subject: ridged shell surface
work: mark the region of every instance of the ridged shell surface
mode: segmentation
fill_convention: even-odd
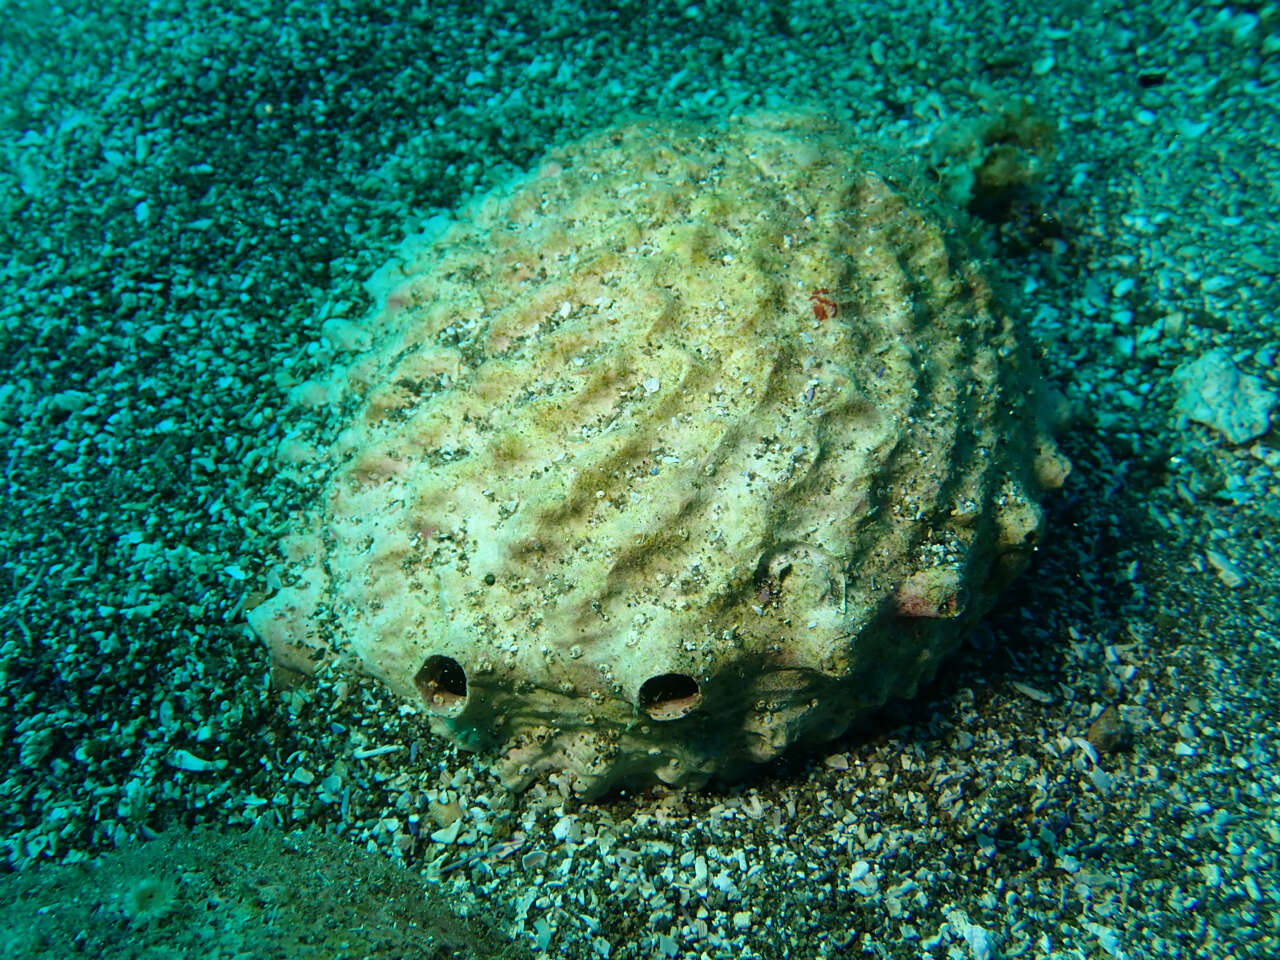
[[[793,741],[831,738],[892,695],[910,696],[1025,563],[1041,532],[1040,490],[1059,484],[1068,469],[1037,421],[1035,372],[1026,344],[941,219],[876,152],[863,149],[838,125],[810,116],[767,115],[698,128],[639,122],[552,152],[533,173],[468,205],[440,235],[383,271],[380,307],[361,324],[330,324],[330,339],[357,350],[327,381],[299,385],[297,398],[341,407],[344,432],[321,450],[297,442],[282,451],[317,488],[316,502],[284,543],[284,587],[249,615],[282,666],[309,670],[326,655],[352,658],[421,711],[438,734],[488,754],[511,787],[550,774],[589,796],[621,783],[697,783],[773,757]]]

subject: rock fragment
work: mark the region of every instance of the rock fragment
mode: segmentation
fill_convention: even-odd
[[[1220,433],[1232,444],[1243,444],[1266,433],[1270,426],[1270,415],[1280,401],[1275,393],[1268,390],[1261,378],[1241,373],[1226,348],[1217,348],[1175,370],[1173,378],[1180,391],[1174,409],[1180,416],[1203,424]]]
[[[1086,735],[1087,742],[1100,754],[1109,753],[1128,749],[1133,740],[1133,732],[1131,727],[1122,717],[1114,705],[1108,705],[1091,724]]]

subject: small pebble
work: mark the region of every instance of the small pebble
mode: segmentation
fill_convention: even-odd
[[[1098,753],[1102,754],[1129,749],[1133,741],[1133,730],[1122,718],[1115,706],[1111,705],[1105,708],[1088,728],[1086,739]]]

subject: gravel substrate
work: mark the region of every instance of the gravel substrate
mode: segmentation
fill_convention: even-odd
[[[313,908],[327,897],[352,903],[352,869],[307,878],[305,904],[282,895],[307,844],[335,843],[397,897],[403,879],[459,922],[402,942],[353,933],[327,956],[800,957],[1275,957],[1280,951],[1276,658],[1280,657],[1280,441],[1276,428],[1240,443],[1178,412],[1175,370],[1219,347],[1266,391],[1280,391],[1277,263],[1280,258],[1280,5],[1152,2],[934,4],[667,3],[586,4],[156,3],[67,3],[13,16],[0,33],[0,632],[0,839],[10,877],[0,879],[5,956],[71,956],[116,930],[115,955],[300,956],[272,943],[191,938],[191,924],[261,914],[317,944],[327,915],[356,931],[362,920]],[[273,543],[309,493],[276,479],[270,452],[295,424],[282,412],[287,389],[334,362],[319,325],[368,304],[361,283],[422,220],[525,167],[549,146],[634,113],[705,119],[763,106],[818,105],[945,171],[969,161],[940,147],[989,118],[1023,111],[1057,130],[1042,176],[990,230],[992,254],[1043,348],[1048,375],[1065,394],[1063,443],[1076,472],[1050,506],[1053,542],[933,687],[817,753],[789,755],[744,784],[573,802],[555,781],[509,796],[478,761],[429,737],[423,721],[364,678],[333,673],[291,690],[275,689],[242,612],[265,594]],[[251,881],[212,865],[239,852],[262,867]],[[512,942],[490,949],[465,931],[477,917]],[[59,914],[45,895],[52,889],[79,906]]]

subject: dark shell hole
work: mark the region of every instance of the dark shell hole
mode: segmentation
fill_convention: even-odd
[[[466,673],[460,664],[453,658],[439,655],[430,656],[414,677],[415,686],[421,694],[429,710],[437,715],[454,716],[461,712],[466,703],[468,688]]]
[[[665,673],[650,678],[641,685],[639,692],[639,704],[642,710],[655,720],[673,720],[684,716],[696,709],[701,703],[701,693],[698,683],[690,676],[678,673]]]

